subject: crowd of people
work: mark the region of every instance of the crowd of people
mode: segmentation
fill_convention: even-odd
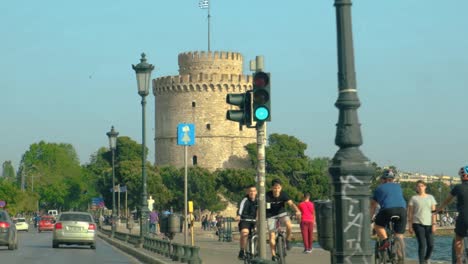
[[[430,194],[426,193],[426,183],[421,180],[417,181],[415,185],[417,194],[411,197],[407,204],[403,196],[403,192],[401,186],[394,182],[395,172],[390,169],[384,170],[380,180],[381,184],[376,189],[371,198],[371,206],[370,211],[374,221],[374,229],[380,241],[378,250],[386,250],[390,245],[387,232],[386,227],[394,216],[399,216],[394,222],[394,231],[397,237],[403,238],[407,224],[409,233],[415,235],[418,243],[418,256],[420,264],[425,264],[430,263],[431,256],[434,249],[434,235],[438,226],[452,225],[455,221],[455,241],[454,245],[456,262],[458,264],[462,263],[462,254],[463,238],[468,236],[468,166],[460,168],[459,173],[462,183],[454,186],[444,201],[437,208],[437,203],[434,197]],[[444,208],[456,198],[457,204],[457,216],[456,220],[446,213],[441,215],[440,220],[437,222],[437,215],[443,212]],[[378,207],[379,211],[375,213]]]

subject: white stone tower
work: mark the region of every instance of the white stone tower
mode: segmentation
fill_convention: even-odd
[[[179,75],[162,77],[153,80],[153,93],[155,97],[155,165],[162,165],[170,164],[179,167],[184,166],[184,146],[177,146],[177,124],[182,123],[195,123],[196,131],[195,145],[188,148],[188,163],[190,167],[195,165],[212,170],[219,168],[241,168],[251,166],[244,145],[256,142],[256,136],[255,129],[249,129],[226,119],[226,111],[232,108],[226,102],[226,94],[231,93],[242,93],[252,88],[252,77],[242,73],[243,59],[241,53],[229,52],[202,52],[183,52],[178,55]]]

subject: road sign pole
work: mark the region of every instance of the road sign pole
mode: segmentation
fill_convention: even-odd
[[[188,197],[187,176],[188,172],[187,165],[187,157],[188,147],[186,144],[184,147],[184,163],[185,167],[184,180],[184,244],[187,245],[188,243],[188,224],[187,211]]]

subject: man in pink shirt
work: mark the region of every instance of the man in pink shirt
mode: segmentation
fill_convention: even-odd
[[[304,193],[303,201],[298,206],[302,216],[300,225],[304,246],[304,253],[312,253],[313,235],[313,231],[315,214],[314,203],[310,201],[310,193]]]

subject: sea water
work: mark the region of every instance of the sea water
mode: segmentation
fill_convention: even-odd
[[[452,248],[451,250],[452,244],[453,236],[434,236],[434,248],[431,259],[433,262],[440,261],[447,262],[451,262]],[[417,260],[418,258],[418,247],[417,240],[414,236],[409,238],[405,238],[406,254],[406,258]],[[314,241],[313,248],[320,248],[319,242]],[[302,242],[295,245],[302,247]]]

